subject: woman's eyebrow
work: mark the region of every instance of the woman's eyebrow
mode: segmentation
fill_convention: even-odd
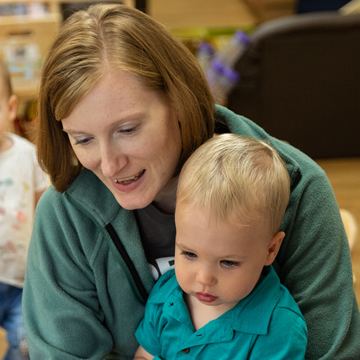
[[[70,130],[62,129],[62,131],[70,135],[81,134],[82,134],[84,133],[79,131],[68,129]]]
[[[130,114],[120,119],[115,120],[107,126],[110,128],[113,128],[120,125],[126,121],[135,120],[142,116],[145,116],[146,114],[145,112],[141,111]],[[61,129],[66,133],[70,135],[76,135],[83,134],[87,134],[86,131],[82,131],[69,129],[63,129],[65,128]]]

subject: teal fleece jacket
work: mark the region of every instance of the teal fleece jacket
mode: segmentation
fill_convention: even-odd
[[[23,298],[23,309],[31,359],[61,360],[84,359],[132,359],[137,346],[134,333],[144,314],[144,302],[128,269],[105,228],[108,223],[113,226],[133,262],[147,293],[151,291],[154,281],[146,261],[133,212],[122,209],[110,192],[93,173],[84,169],[65,193],[57,193],[52,186],[43,194],[37,207],[29,251]],[[289,144],[271,137],[253,122],[222,107],[217,107],[216,120],[227,124],[231,132],[268,140],[278,151],[284,160],[291,178],[291,196],[281,227],[286,235],[274,265],[282,284],[287,287],[301,309],[308,327],[308,343],[306,359],[315,360],[343,360],[360,359],[360,315],[353,288],[350,252],[346,236],[335,197],[325,173],[309,158]]]

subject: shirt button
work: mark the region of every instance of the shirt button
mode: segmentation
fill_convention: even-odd
[[[188,354],[190,352],[190,348],[185,348],[187,349],[183,349],[182,352],[186,354]]]

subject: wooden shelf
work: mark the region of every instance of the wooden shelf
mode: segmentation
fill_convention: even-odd
[[[15,55],[9,60],[9,54],[26,52],[28,48],[32,46],[34,51],[38,55],[38,59],[35,63],[34,68],[33,77],[27,78],[22,78],[20,74],[26,74],[26,71],[19,67],[19,73],[13,74],[12,80],[14,92],[18,97],[18,114],[20,117],[23,113],[27,102],[32,99],[37,97],[39,85],[39,68],[58,31],[63,20],[61,9],[61,4],[66,3],[81,3],[94,2],[94,0],[43,0],[39,2],[45,5],[48,12],[42,14],[12,15],[0,15],[0,58],[9,64],[10,69],[16,69],[16,64],[13,59]],[[15,4],[21,3],[26,4],[34,3],[34,0],[0,0],[0,5]],[[134,0],[123,0],[118,2],[134,7]],[[24,69],[27,66],[25,61]],[[8,49],[12,47],[13,51]]]
[[[0,16],[0,26],[7,25],[13,25],[20,26],[23,24],[37,24],[57,22],[61,22],[62,18],[60,13],[47,13],[49,14],[33,15],[18,15],[4,16]]]
[[[294,14],[294,6],[295,0],[263,0],[258,2],[247,0],[228,0],[224,1],[220,0],[148,0],[147,5],[148,13],[157,20],[170,29],[203,27],[210,28],[227,28],[231,27],[244,28],[250,28],[255,26],[264,21],[281,16],[290,15]]]
[[[22,116],[27,101],[37,97],[39,82],[38,75],[42,61],[59,29],[62,19],[58,3],[53,0],[42,1],[42,3],[47,5],[48,13],[41,14],[17,15],[0,15],[0,58],[7,63],[12,76],[12,83],[14,92],[18,97],[18,115]],[[0,0],[0,5],[19,3],[13,0]],[[22,3],[30,3],[30,0],[23,0]],[[31,60],[27,59],[31,52]]]

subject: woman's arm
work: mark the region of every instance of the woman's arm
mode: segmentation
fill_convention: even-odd
[[[299,306],[305,318],[308,328],[308,345],[305,359],[314,360],[328,360],[335,359],[339,360],[358,359],[360,352],[360,315],[353,287],[351,260],[348,242],[346,236],[336,200],[329,182],[324,172],[318,168],[316,164],[309,161],[302,165],[298,183],[293,187],[288,208],[283,221],[283,229],[286,235],[276,260],[277,270],[282,283],[287,287]]]
[[[284,142],[271,137],[262,129],[250,120],[234,114],[227,109],[217,106],[216,118],[219,123],[227,123],[232,131],[239,134],[269,140],[271,145],[280,153],[286,163],[292,181],[290,201],[281,228],[286,234],[278,255],[273,265],[279,276],[282,284],[286,286],[298,304],[305,318],[308,329],[308,344],[306,354],[306,360],[351,360],[359,359],[360,349],[360,314],[353,287],[352,268],[349,246],[334,193],[324,171],[312,160],[303,153]]]
[[[111,350],[113,346],[112,336],[105,326],[105,317],[98,299],[96,285],[93,272],[79,242],[79,235],[76,231],[71,214],[64,210],[64,204],[59,200],[60,196],[56,191],[51,188],[44,193],[37,206],[33,231],[29,250],[23,297],[23,310],[28,339],[30,355],[31,359],[57,359],[61,360],[84,359],[97,359],[104,358]],[[92,242],[97,243],[95,237]]]
[[[300,151],[286,143],[271,137],[264,130],[248,119],[237,115],[222,107],[217,106],[216,120],[220,123],[226,123],[234,133],[269,140],[271,145],[280,153],[286,163],[291,179],[291,194],[289,204],[281,228],[286,234],[278,255],[273,265],[279,276],[282,284],[286,286],[298,304],[305,318],[308,329],[308,344],[306,354],[306,360],[352,360],[359,359],[360,349],[360,314],[353,287],[352,268],[349,246],[334,193],[324,171],[312,160]]]

